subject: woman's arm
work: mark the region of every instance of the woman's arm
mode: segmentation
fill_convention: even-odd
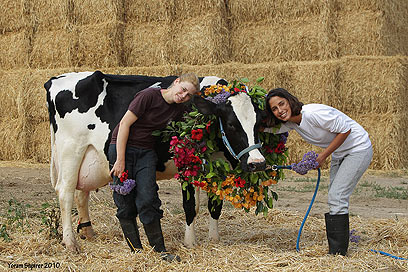
[[[119,176],[124,172],[125,168],[125,158],[126,146],[128,139],[129,135],[130,127],[138,118],[134,113],[128,110],[123,117],[120,122],[116,144],[117,156],[116,161],[110,173],[110,174],[115,176]]]
[[[351,132],[351,129],[345,133],[341,133],[337,134],[328,147],[324,149],[324,151],[319,154],[317,159],[316,160],[319,164],[318,168],[324,163],[328,156],[330,156],[346,139]]]

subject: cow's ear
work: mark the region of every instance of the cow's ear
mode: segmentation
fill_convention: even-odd
[[[194,96],[193,97],[193,103],[197,108],[199,112],[205,115],[215,114],[216,112],[216,104],[212,102],[201,97],[201,96],[196,95]]]

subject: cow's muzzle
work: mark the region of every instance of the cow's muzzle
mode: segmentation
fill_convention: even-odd
[[[249,172],[265,171],[264,170],[266,169],[266,162],[264,161],[260,162],[254,162],[248,163],[248,168]]]

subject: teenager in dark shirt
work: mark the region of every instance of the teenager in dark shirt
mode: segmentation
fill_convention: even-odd
[[[199,91],[199,80],[194,73],[180,75],[168,89],[148,88],[136,94],[127,111],[113,132],[112,139],[109,149],[109,162],[113,166],[110,174],[119,178],[124,171],[128,171],[128,178],[136,180],[136,187],[126,196],[113,191],[113,198],[117,208],[117,216],[127,242],[132,251],[143,249],[135,219],[138,215],[145,230],[149,243],[156,252],[160,252],[163,259],[170,261],[181,258],[166,251],[160,221],[163,216],[163,212],[160,208],[161,204],[158,193],[158,186],[156,182],[156,169],[157,157],[154,147],[155,138],[151,135],[153,131],[165,128],[169,121],[180,118],[184,111],[183,103],[189,100],[193,95]]]

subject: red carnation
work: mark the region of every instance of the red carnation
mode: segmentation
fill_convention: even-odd
[[[192,130],[192,137],[190,137],[194,140],[200,141],[201,140],[203,136],[203,132],[202,129],[195,129],[197,130]]]
[[[120,181],[123,182],[128,179],[128,170],[125,171],[125,173],[124,171],[120,177]]]

